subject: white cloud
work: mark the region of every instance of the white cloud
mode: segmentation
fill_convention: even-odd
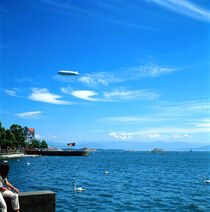
[[[68,84],[68,87],[61,87],[61,92],[65,93],[66,94],[71,95],[72,91],[72,89]]]
[[[164,127],[160,128],[152,128],[145,130],[137,131],[132,133],[133,135],[137,135],[152,134],[158,133],[159,134],[163,133],[168,134],[189,134],[202,133],[206,133],[210,132],[210,129],[208,128],[195,128],[197,127],[192,128],[170,127]]]
[[[32,93],[27,97],[30,99],[34,101],[44,102],[46,103],[57,104],[66,105],[64,104],[69,104],[71,103],[66,101],[60,100],[61,96],[50,93],[48,89],[44,88],[42,89],[36,88],[32,88]]]
[[[112,132],[108,134],[108,135],[113,137],[119,140],[128,141],[126,140],[131,140],[132,138],[131,133],[121,132]]]
[[[175,139],[185,139],[185,138],[189,139],[190,138],[191,139],[193,137],[188,134],[187,134],[179,135],[181,134],[177,134],[173,136]]]
[[[35,119],[40,118],[40,113],[41,115],[42,111],[34,111],[30,112],[27,112],[14,114],[17,116],[24,119]]]
[[[151,128],[143,130],[126,132],[113,132],[109,133],[109,136],[111,136],[119,140],[137,140],[148,141],[149,138],[149,141],[165,141],[170,142],[178,140],[184,141],[182,140],[188,141],[192,139],[192,135],[195,134],[209,133],[210,129],[208,128],[189,128],[167,127],[163,127],[161,128]]]
[[[168,74],[173,72],[177,70],[175,68],[171,68],[167,66],[161,66],[154,64],[148,64],[150,65],[145,65],[135,66],[130,68],[125,71],[125,75],[127,75],[127,79],[137,80],[141,78],[158,77],[162,75]]]
[[[127,90],[123,88],[119,88],[109,92],[104,92],[104,97],[108,99],[119,100],[153,100],[158,98],[159,96],[159,95],[151,91],[145,89],[139,90]]]
[[[73,91],[71,94],[76,97],[82,99],[90,101],[101,101],[98,99],[92,98],[92,96],[98,95],[97,93],[92,91],[86,90],[81,90],[77,91]]]
[[[160,5],[168,9],[181,14],[192,17],[196,19],[198,19],[206,21],[210,21],[210,12],[207,10],[187,0],[149,0]]]
[[[129,7],[137,9],[136,4],[128,2],[128,3],[124,0],[122,4],[115,1],[111,1],[111,3],[108,1],[104,2],[98,1],[93,1],[89,2],[89,5],[87,9],[86,4],[79,4],[81,5],[76,4],[72,1],[45,0],[40,0],[44,3],[47,4],[52,7],[54,7],[60,10],[63,10],[72,14],[76,12],[77,14],[84,15],[90,17],[94,19],[101,20],[111,23],[123,26],[142,29],[153,30],[155,29],[151,27],[144,23],[139,23],[138,18],[134,23],[133,19],[136,17],[126,8]]]
[[[79,81],[88,85],[93,86],[100,84],[103,85],[107,86],[108,84],[113,83],[120,82],[123,80],[118,77],[116,77],[114,73],[103,72],[99,72],[97,73],[87,74],[79,78],[78,81]]]
[[[35,133],[35,138],[38,139],[42,138],[41,137],[40,135],[36,134]]]
[[[144,64],[146,65],[133,66],[129,68],[120,69],[119,71],[91,73],[83,75],[83,76],[78,78],[78,82],[79,81],[86,84],[87,85],[92,86],[101,85],[106,86],[112,83],[119,83],[127,81],[138,80],[143,78],[147,78],[152,77],[152,78],[157,77],[171,73],[177,70],[177,69],[166,66],[167,65],[160,66],[156,64]]]
[[[210,123],[199,123],[195,124],[197,127],[206,127],[210,128]]]
[[[48,134],[44,136],[36,134],[35,133],[35,138],[39,139],[43,139],[46,140],[44,139],[48,140],[52,140],[57,138],[57,136],[49,134]]]
[[[151,134],[147,135],[149,138],[154,139],[160,138],[161,135],[158,133],[154,133],[156,134]]]
[[[170,116],[170,117],[174,116],[176,117],[189,116],[193,115],[195,118],[195,114],[196,115],[206,114],[204,115],[210,114],[210,105],[209,101],[203,100],[198,100],[200,101],[194,100],[190,101],[187,101],[174,103],[166,102],[160,102],[160,103],[153,106],[153,109],[157,110],[159,114],[161,114],[162,118],[164,116]]]
[[[194,121],[197,121],[195,122],[190,123],[188,124],[193,125],[197,127],[203,127],[210,128],[210,119],[199,119]]]
[[[4,90],[5,93],[10,96],[16,96],[16,91],[12,90]]]
[[[13,88],[11,89],[6,89],[1,91],[5,92],[7,95],[15,97],[20,97],[16,94],[22,90],[18,88]]]
[[[71,92],[68,88],[61,88],[62,92],[73,95],[74,96],[78,98],[90,101],[102,101],[106,102],[111,101],[133,100],[153,100],[158,98],[159,96],[159,95],[151,91],[145,89],[143,90],[127,90],[124,88],[120,88],[113,90],[109,92],[104,92],[101,96],[100,98],[93,98],[93,96],[100,95],[100,94],[93,91],[87,90],[80,90]]]

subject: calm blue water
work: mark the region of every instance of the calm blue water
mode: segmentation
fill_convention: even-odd
[[[8,180],[21,191],[44,190],[50,190],[56,192],[56,211],[60,212],[69,211],[210,211],[210,185],[202,183],[204,175],[210,178],[210,152],[171,152],[169,155],[155,154],[140,152],[130,152],[126,153],[122,152],[97,152],[91,154],[87,157],[42,157],[32,158],[12,159],[7,162],[10,164],[11,170]],[[74,192],[73,187],[73,182],[87,190],[80,192]],[[105,170],[110,172],[110,175],[104,175]],[[30,165],[26,164],[30,161]]]

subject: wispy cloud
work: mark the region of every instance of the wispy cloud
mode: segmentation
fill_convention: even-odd
[[[210,103],[206,100],[200,100],[198,101],[194,100],[182,102],[172,103],[162,103],[158,104],[157,101],[154,108],[154,106],[150,108],[150,115],[146,116],[131,116],[111,117],[107,117],[102,119],[102,121],[115,122],[125,123],[128,129],[128,123],[146,123],[143,125],[141,124],[141,129],[138,129],[138,125],[132,125],[133,130],[129,130],[123,133],[128,133],[132,138],[132,140],[153,141],[168,141],[166,142],[175,141],[185,141],[187,142],[196,141],[196,136],[201,135],[205,137],[209,135],[210,131],[210,118],[209,120],[210,112]],[[115,131],[111,133],[117,139],[121,132],[119,131]],[[158,126],[160,127],[156,127],[158,122]]]
[[[123,123],[121,122],[127,122],[125,123],[132,122],[151,122],[149,123],[156,122],[161,122],[168,121],[168,119],[164,118],[158,118],[154,116],[153,117],[147,116],[149,117],[139,116],[122,116],[120,117],[106,117],[101,120],[104,121],[119,122]]]
[[[62,100],[60,100],[61,96],[54,94],[50,93],[48,89],[44,88],[41,89],[37,88],[32,88],[32,93],[27,97],[30,99],[34,101],[49,103],[54,104],[59,104],[61,105],[70,104],[70,102]]]
[[[207,100],[189,100],[191,101],[175,102],[162,102],[153,106],[153,109],[157,111],[162,116],[173,116],[180,117],[187,116],[191,117],[193,114],[194,118],[196,115],[210,115],[210,102]]]
[[[73,91],[73,90],[69,84],[67,87],[61,87],[61,92],[65,93],[66,94],[71,95]]]
[[[132,67],[125,71],[125,72],[129,77],[130,75],[130,79],[136,79],[152,77],[152,78],[162,76],[160,75],[165,75],[173,72],[177,70],[178,69],[167,67],[169,66],[163,65],[165,66],[160,66],[156,64],[149,64],[147,65],[141,65]]]
[[[178,13],[197,19],[210,22],[210,11],[195,4],[190,1],[186,0],[150,0],[147,2],[153,2],[159,5],[175,12]]]
[[[100,121],[111,122],[129,123],[142,122],[149,123],[152,125],[157,124],[158,121],[162,126],[165,123],[170,124],[190,126],[189,125],[196,127],[210,127],[209,122],[210,124],[210,119],[207,117],[210,117],[210,104],[209,102],[205,100],[201,101],[191,100],[193,101],[178,102],[174,103],[164,102],[160,102],[156,101],[151,107],[146,107],[148,108],[150,112],[146,117],[145,114],[141,115],[135,115],[136,111],[132,111],[134,115],[128,116],[117,116],[107,117],[100,119]],[[201,117],[206,117],[204,118]]]
[[[134,101],[145,100],[153,100],[158,98],[160,96],[156,93],[145,89],[141,90],[128,90],[124,88],[120,88],[113,90],[109,92],[96,93],[96,92],[88,90],[84,90],[72,91],[68,90],[68,88],[61,88],[62,92],[73,95],[75,97],[86,100],[91,101],[102,101],[106,102],[121,101],[126,101],[130,100]],[[93,98],[93,96],[97,96],[97,98]]]
[[[41,111],[34,111],[30,112],[27,112],[14,114],[17,116],[24,119],[37,119],[41,117],[40,114],[43,112]]]
[[[121,83],[127,81],[135,81],[144,78],[152,78],[159,77],[163,75],[169,74],[178,70],[175,68],[171,68],[165,65],[161,66],[154,64],[150,64],[148,65],[144,65],[134,66],[127,68],[122,69],[118,71],[113,71],[93,73],[85,74],[81,77],[78,78],[78,82],[79,81],[86,84],[87,85],[92,86],[101,85],[106,86],[112,83]]]
[[[175,134],[173,135],[180,134],[191,134],[202,133],[206,133],[210,132],[210,128],[205,128],[207,127],[202,128],[192,127],[194,128],[179,127],[175,127],[171,126],[173,127],[169,127],[153,128],[149,128],[151,129],[137,131],[132,133],[132,135],[137,135],[152,134],[156,134],[156,133],[160,134],[164,133],[165,134]]]
[[[80,90],[78,91],[73,91],[71,94],[76,97],[82,99],[90,101],[101,101],[98,99],[92,97],[98,95],[96,92],[85,90]]]
[[[77,78],[70,76],[66,76],[60,75],[56,74],[58,75],[53,75],[52,77],[53,79],[58,81],[67,83],[71,83],[77,80],[75,79]]]
[[[192,136],[188,134],[182,134],[184,135],[177,134],[173,136],[175,139],[179,139],[192,138]]]
[[[10,96],[17,97],[21,97],[17,94],[22,90],[19,88],[12,88],[10,89],[2,89],[3,92]]]
[[[5,93],[10,96],[17,96],[16,93],[16,91],[14,90],[4,90]]]
[[[79,78],[78,81],[83,82],[81,83],[86,83],[88,85],[94,85],[94,86],[98,84],[101,84],[106,86],[107,85],[111,83],[122,82],[122,81],[123,80],[118,77],[114,75],[116,74],[112,73],[104,72],[99,72],[97,73],[87,74]]]
[[[153,92],[149,90],[144,89],[140,90],[127,90],[124,88],[119,88],[109,92],[104,92],[104,97],[108,99],[117,100],[153,100],[158,98],[159,96],[158,94]]]
[[[208,119],[204,118],[206,119],[201,119],[193,120],[193,122],[187,124],[192,125],[198,127],[205,127],[210,128],[210,119]]]
[[[89,0],[85,1],[84,0],[82,4],[76,1],[64,0],[56,1],[58,0],[40,0],[44,3],[50,6],[51,7],[63,12],[64,13],[73,15],[77,15],[78,14],[98,20],[104,21],[110,23],[126,27],[141,29],[150,30],[156,30],[155,26],[151,26],[147,23],[147,19],[143,19],[142,16],[139,16],[139,13],[142,13],[142,10],[141,5],[137,5],[129,1],[124,1],[123,4],[115,1],[107,1],[106,3],[102,3],[98,1]],[[130,10],[134,10],[131,13]],[[129,11],[128,9],[129,6]],[[136,15],[133,14],[135,13]]]

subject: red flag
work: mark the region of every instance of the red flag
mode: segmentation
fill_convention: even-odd
[[[75,143],[68,143],[67,146],[75,146]]]

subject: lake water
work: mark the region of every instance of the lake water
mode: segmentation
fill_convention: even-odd
[[[16,159],[10,159],[8,162],[10,166],[10,173],[8,178],[11,183],[21,191],[50,190],[56,192],[56,211],[60,212],[75,211],[160,211],[210,211],[210,184],[203,184],[203,175],[210,178],[210,152],[173,152],[163,155],[161,153],[155,154],[140,152],[100,151],[102,152],[92,152],[89,156],[75,157],[68,156],[64,157],[57,157],[53,156],[49,157],[26,158]],[[80,187],[86,188],[86,191],[74,192],[73,187],[74,182]],[[104,174],[104,171],[110,171],[109,175]],[[30,161],[30,165],[26,164]]]

